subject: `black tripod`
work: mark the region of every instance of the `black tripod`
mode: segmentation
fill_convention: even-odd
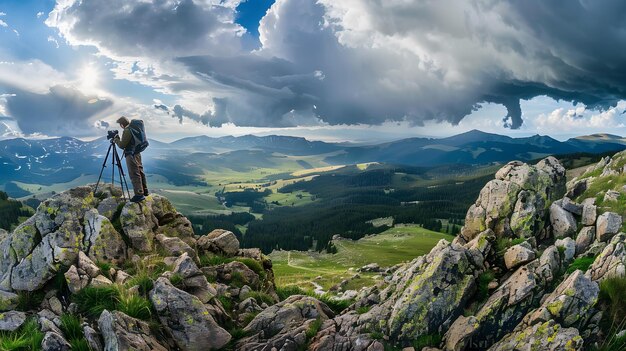
[[[128,195],[128,199],[130,199],[130,194],[124,171],[121,164],[120,158],[114,143],[113,139],[111,139],[111,142],[104,160],[100,174],[94,190],[94,194],[96,194],[103,172],[112,149],[113,150],[113,154],[111,163],[112,167],[112,173],[111,184],[113,188],[115,185],[115,172],[117,167],[119,175],[123,198],[126,199],[126,195]],[[124,189],[126,189],[126,193],[124,193]]]

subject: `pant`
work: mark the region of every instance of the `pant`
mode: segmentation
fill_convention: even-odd
[[[143,195],[148,193],[146,178],[143,169],[141,154],[134,155],[128,155],[125,157],[129,174],[135,195]]]

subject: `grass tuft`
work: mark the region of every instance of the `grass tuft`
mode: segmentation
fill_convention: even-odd
[[[108,286],[98,286],[100,287],[87,286],[72,296],[73,301],[78,305],[79,312],[91,318],[98,318],[103,310],[115,310],[120,297],[120,288],[114,285]]]
[[[16,310],[25,312],[27,311],[34,310],[38,308],[42,302],[45,296],[44,292],[42,291],[28,292],[30,291],[20,291],[16,294],[18,294],[18,300]]]
[[[574,271],[579,270],[586,272],[591,265],[592,265],[595,260],[595,257],[581,257],[576,259],[570,264],[570,265],[566,271],[567,274],[573,273]]]
[[[41,350],[41,343],[44,337],[44,335],[39,329],[38,323],[33,319],[29,319],[17,330],[13,332],[0,331],[0,350],[12,351]]]

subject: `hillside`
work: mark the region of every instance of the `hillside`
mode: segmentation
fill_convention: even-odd
[[[333,283],[330,279],[317,284],[344,300],[303,290],[316,281],[303,274],[299,281],[282,281],[281,274],[293,269],[323,275],[327,267],[306,263],[307,255],[287,258],[287,266],[281,266],[282,252],[275,253],[277,267],[257,249],[241,249],[234,233],[218,229],[204,235],[194,233],[191,222],[175,210],[166,198],[154,194],[141,204],[123,202],[117,189],[107,188],[94,196],[92,187],[78,187],[41,202],[35,214],[0,241],[0,310],[0,345],[12,345],[9,349],[67,350],[71,349],[142,350],[266,350],[272,348],[290,350],[394,350],[409,346],[419,350],[520,350],[623,350],[626,338],[620,333],[626,320],[623,306],[626,281],[626,237],[622,232],[626,198],[621,189],[626,183],[626,152],[602,160],[566,185],[565,170],[555,158],[547,158],[533,165],[513,161],[498,170],[468,209],[460,235],[435,241],[436,234],[420,229],[395,228],[383,234],[355,241],[334,238],[337,253],[325,258],[348,272],[361,268],[360,276]],[[376,224],[388,221],[381,217]]]

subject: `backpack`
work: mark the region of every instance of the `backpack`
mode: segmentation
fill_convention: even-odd
[[[145,131],[144,124],[142,120],[132,119],[129,126],[131,133],[132,139],[132,143],[133,147],[131,147],[129,151],[134,155],[143,152],[149,145]]]

